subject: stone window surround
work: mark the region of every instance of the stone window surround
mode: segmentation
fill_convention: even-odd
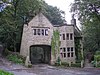
[[[62,34],[62,39],[65,40],[73,40],[74,36],[73,38],[73,33],[65,33],[67,34],[63,33]],[[61,39],[61,35],[60,33],[60,37]]]
[[[61,59],[62,58],[67,58],[74,57],[74,52],[73,48],[75,47],[69,47],[65,48],[67,47],[64,47],[60,48]]]
[[[73,48],[75,47],[67,47],[67,57],[74,57],[74,49]]]
[[[35,35],[39,35],[48,36],[48,28],[32,28],[34,36]]]

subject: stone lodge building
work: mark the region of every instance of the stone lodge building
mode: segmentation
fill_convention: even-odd
[[[57,60],[59,56],[61,60],[61,62],[75,63],[75,57],[76,59],[75,50],[75,38],[76,38],[80,39],[81,37],[80,31],[79,30],[75,24],[76,24],[76,22],[74,18],[72,20],[72,24],[56,25],[52,25],[48,19],[41,13],[40,13],[34,17],[29,23],[24,25],[23,30],[22,40],[21,42],[20,55],[25,56],[25,57],[29,56],[31,63],[47,63],[54,64]],[[57,30],[59,31],[59,37],[60,37],[59,39],[60,43],[59,50],[60,51],[56,50],[54,55],[53,53],[52,47],[51,43],[53,35],[53,31],[54,31]]]

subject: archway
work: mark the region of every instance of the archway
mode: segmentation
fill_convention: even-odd
[[[51,46],[47,45],[34,45],[30,46],[30,59],[32,64],[38,64],[42,63],[49,64],[51,59]]]

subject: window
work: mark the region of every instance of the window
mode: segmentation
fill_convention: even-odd
[[[74,51],[73,47],[67,47],[67,57],[73,57],[74,55],[73,49]]]
[[[65,40],[65,34],[63,34],[63,40]]]
[[[67,57],[70,57],[70,53],[67,53]]]
[[[71,57],[73,57],[73,51],[71,54]]]
[[[73,40],[73,34],[71,32],[70,36],[70,40]]]
[[[35,36],[36,34],[36,29],[33,29],[34,33]]]
[[[66,58],[66,48],[64,47],[65,48],[60,48],[60,54],[62,58]]]
[[[69,48],[68,46],[67,51],[70,52],[70,47]]]
[[[67,36],[67,40],[69,40],[69,33],[67,33],[66,36]]]
[[[66,52],[66,48],[63,48],[63,52]]]
[[[71,47],[71,51],[73,51],[73,47]]]
[[[64,59],[66,57],[66,53],[64,53]]]
[[[64,46],[63,51],[63,56],[65,59],[66,55],[66,48]]]
[[[45,29],[45,35],[48,36],[48,29]]]
[[[39,32],[37,32],[39,36],[40,34],[40,29],[36,30]]]
[[[42,29],[42,35],[44,35],[44,29]]]

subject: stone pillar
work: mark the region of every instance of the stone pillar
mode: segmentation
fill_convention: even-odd
[[[21,43],[20,54],[21,55],[26,57],[27,55],[27,45],[28,39],[27,41],[28,33],[27,35],[28,30],[28,26],[25,24],[23,28],[23,31]]]

